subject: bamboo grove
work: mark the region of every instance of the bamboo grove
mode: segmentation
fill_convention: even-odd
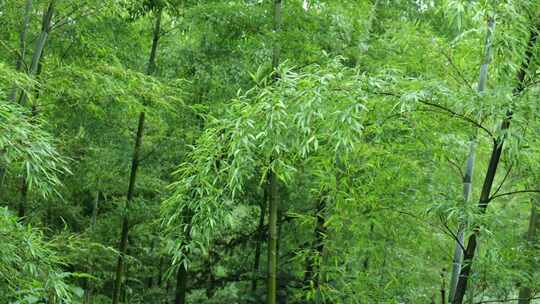
[[[431,304],[540,303],[540,57],[540,1],[525,0],[1,0],[0,13],[0,303],[113,303],[169,303],[180,304],[263,303],[270,304],[427,303]]]

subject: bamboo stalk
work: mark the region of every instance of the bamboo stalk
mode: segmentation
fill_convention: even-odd
[[[449,302],[453,301],[462,264],[463,254],[462,246],[464,239],[464,232],[466,227],[466,223],[460,223],[459,225],[453,259],[450,283]],[[483,62],[481,66],[477,91],[480,96],[484,93],[488,75],[488,69],[491,58],[493,39],[495,27],[495,22],[494,18],[490,17],[487,22],[487,32],[484,47],[484,53]],[[469,143],[469,151],[463,181],[463,202],[465,205],[469,203],[472,191],[472,181],[476,152],[476,147],[477,133],[475,132]]]
[[[19,53],[17,57],[16,64],[16,71],[20,71],[22,70],[26,53],[26,38],[29,26],[31,13],[33,4],[33,0],[27,0],[25,4],[24,16],[21,30],[19,38]],[[17,97],[17,88],[18,87],[14,86],[10,93],[9,99],[14,102],[16,101]]]
[[[125,257],[128,246],[129,222],[128,216],[129,206],[133,199],[136,179],[139,163],[140,145],[141,147],[145,117],[145,113],[141,112],[139,116],[139,120],[134,149],[132,160],[130,176],[128,188],[127,197],[124,208],[124,214],[122,222],[122,228],[119,246],[119,254],[116,269],[115,282],[113,292],[112,303],[117,304],[119,300],[124,271]]]
[[[507,110],[505,118],[502,120],[500,128],[502,135],[494,141],[492,150],[481,193],[478,205],[478,208],[481,214],[485,213],[491,199],[490,194],[499,164],[502,153],[503,145],[506,139],[504,134],[509,128],[513,113],[511,110]],[[462,304],[467,290],[467,286],[472,268],[472,263],[474,259],[477,245],[477,239],[479,232],[478,226],[472,235],[468,238],[466,248],[464,252],[463,265],[461,269],[454,297],[452,304]],[[521,95],[525,87],[525,79],[531,63],[533,55],[533,51],[537,41],[540,27],[540,23],[538,23],[535,28],[530,31],[530,36],[523,61],[517,75],[517,84],[513,92],[514,97]]]
[[[279,197],[279,186],[276,174],[271,169],[268,174],[268,196],[269,220],[268,259],[267,292],[267,304],[276,304],[277,292],[277,277],[278,235],[277,226],[279,207],[280,202]],[[274,8],[273,29],[275,34],[279,34],[281,32],[282,20],[282,0],[274,0]],[[274,80],[278,80],[279,76],[277,70],[280,60],[281,45],[277,36],[275,40],[272,53],[272,66],[274,70]]]

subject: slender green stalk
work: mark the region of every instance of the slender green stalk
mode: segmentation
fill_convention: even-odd
[[[157,285],[160,289],[162,287],[163,271],[164,259],[165,261],[164,255],[160,256],[158,270]]]
[[[187,283],[187,271],[186,267],[183,264],[179,266],[177,273],[177,282],[175,294],[175,304],[184,304],[186,303]]]
[[[278,239],[277,223],[279,204],[279,190],[277,178],[274,173],[270,172],[268,177],[269,193],[268,198],[269,196],[269,229],[268,252],[268,267],[267,290],[267,304],[276,304],[277,282],[277,237]]]
[[[156,15],[152,38],[152,45],[147,68],[147,73],[148,75],[152,75],[154,73],[156,65],[156,60],[157,50],[159,42],[159,40],[161,36],[161,23],[163,11],[163,8],[160,7],[156,12]]]
[[[95,226],[97,219],[98,212],[99,208],[99,202],[100,192],[98,189],[96,192],[96,197],[95,197],[92,211],[91,226],[91,227]]]
[[[273,26],[274,34],[278,35],[281,31],[282,23],[282,0],[274,0],[274,13]],[[278,67],[280,62],[281,46],[279,39],[279,37],[275,37],[275,40],[273,48],[272,57],[272,66],[275,70]]]
[[[42,23],[41,32],[37,40],[35,45],[31,63],[28,71],[28,75],[32,77],[36,76],[45,46],[50,33],[52,22],[53,17],[55,9],[55,0],[51,0],[48,5],[43,15]],[[26,93],[22,92],[19,103],[25,104],[28,98]]]
[[[277,272],[278,242],[278,231],[277,226],[279,207],[280,202],[279,197],[279,186],[277,177],[271,169],[268,174],[268,196],[269,220],[268,259],[267,290],[267,304],[276,304],[277,292]],[[282,21],[282,0],[274,0],[274,12],[273,25],[274,33],[278,35],[281,31]],[[274,70],[274,81],[279,77],[277,70],[280,60],[280,55],[281,47],[279,37],[275,37],[272,55],[272,67]]]
[[[27,199],[28,191],[28,186],[27,179],[23,178],[20,189],[21,197],[18,208],[18,217],[21,218],[25,216],[26,210]]]
[[[128,243],[129,226],[128,217],[129,205],[133,199],[136,179],[139,163],[140,145],[141,147],[145,117],[145,112],[140,112],[138,126],[132,160],[130,176],[128,188],[127,197],[124,208],[124,214],[122,224],[122,228],[119,246],[119,254],[116,269],[115,282],[113,292],[112,303],[117,304],[119,300],[120,292],[124,273],[125,255],[127,251]]]
[[[265,185],[263,199],[260,207],[260,211],[258,229],[258,233],[254,259],[253,272],[253,276],[251,284],[251,288],[252,292],[255,292],[257,288],[258,276],[259,268],[260,266],[261,248],[264,241],[264,225],[267,206],[268,194],[268,187]]]
[[[495,22],[494,18],[490,17],[487,22],[487,32],[484,47],[484,51],[483,62],[481,66],[477,91],[480,96],[484,93],[488,75],[488,69],[491,58],[493,39],[495,28]],[[466,223],[460,223],[457,234],[457,238],[454,253],[450,282],[449,303],[453,300],[462,264],[463,253],[462,246],[464,239],[464,231],[466,227]],[[469,151],[463,181],[463,201],[465,205],[469,203],[472,191],[472,181],[476,152],[476,148],[477,132],[475,132],[469,143]]]
[[[35,77],[40,71],[40,62],[44,48],[51,26],[52,18],[54,14],[54,10],[55,0],[51,0],[44,13],[42,21],[42,30],[35,47],[31,65],[28,74],[31,77]],[[18,213],[19,217],[24,217],[26,212],[26,208],[28,192],[28,184],[27,177],[23,175],[21,189],[21,199],[19,203]],[[31,120],[32,122],[37,115],[37,107],[35,100],[31,106]],[[28,97],[26,93],[22,91],[19,103],[24,104]],[[16,90],[14,95],[16,97]]]
[[[319,290],[320,280],[320,261],[324,248],[324,243],[326,231],[325,223],[326,199],[324,194],[317,200],[316,211],[316,220],[314,232],[315,237],[313,241],[312,248],[314,249],[314,253],[309,255],[307,259],[306,266],[306,270],[304,276],[304,288],[309,289],[312,285],[315,290]]]
[[[84,282],[84,294],[83,303],[86,304],[92,303],[92,296],[94,288],[94,287],[90,279],[86,278]],[[97,190],[93,204],[90,228],[92,228],[96,225],[99,206],[100,191],[98,190]],[[87,260],[88,273],[91,273],[92,271],[91,259],[89,257]],[[98,183],[98,187],[97,187],[99,190],[99,181]]]
[[[22,26],[19,38],[19,50],[18,55],[16,61],[16,70],[21,71],[23,67],[26,53],[26,38],[29,26],[31,13],[33,4],[33,0],[26,0],[25,7],[23,19]],[[15,85],[11,90],[9,99],[15,103],[17,96],[17,88]]]
[[[184,258],[186,257],[183,257],[179,264],[180,264],[177,273],[177,281],[175,293],[175,304],[185,304],[186,302],[187,289],[188,271],[188,265]],[[189,211],[184,218],[185,223],[187,223],[187,228],[185,233],[186,235],[186,243],[189,243],[191,241],[192,219],[192,215]]]
[[[441,304],[446,304],[447,297],[446,294],[446,284],[445,280],[446,276],[446,271],[444,268],[441,273],[441,286],[440,290],[441,300]]]
[[[154,74],[156,66],[156,62],[157,51],[159,43],[159,40],[161,36],[161,23],[163,11],[163,7],[159,7],[155,12],[155,19],[152,37],[152,44],[147,66],[146,74],[150,75]],[[159,238],[158,241],[158,245],[155,244],[155,239],[152,240],[150,255],[154,250],[155,246],[159,246]],[[150,289],[153,284],[153,278],[151,275],[148,279],[148,285]],[[162,270],[158,269],[158,276],[161,276],[160,271]],[[161,279],[159,277],[158,281]],[[160,258],[160,262],[162,261]]]

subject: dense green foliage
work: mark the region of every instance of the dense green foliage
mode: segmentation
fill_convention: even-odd
[[[540,2],[531,0],[229,0],[0,0],[0,259],[0,303],[271,303],[535,303],[540,297],[540,177],[539,120]],[[453,266],[454,250],[466,252]],[[469,197],[467,193],[468,177],[473,178]],[[273,294],[274,273],[277,291]]]

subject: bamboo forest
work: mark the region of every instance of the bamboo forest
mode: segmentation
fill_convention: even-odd
[[[0,304],[378,304],[427,304],[540,303],[540,0],[0,0]]]

